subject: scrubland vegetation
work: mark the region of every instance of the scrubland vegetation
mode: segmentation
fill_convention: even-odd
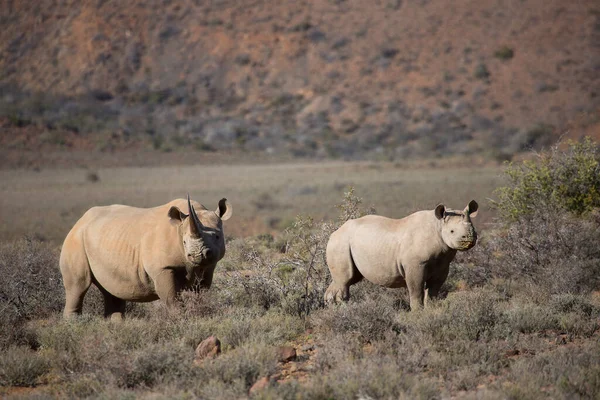
[[[182,308],[172,313],[159,303],[128,305],[128,318],[119,324],[101,318],[101,297],[94,288],[87,297],[82,318],[63,322],[59,312],[63,303],[63,291],[57,266],[58,248],[29,238],[0,246],[0,348],[0,395],[7,397],[129,398],[134,397],[170,398],[361,399],[398,398],[430,399],[451,397],[497,399],[596,398],[600,392],[600,298],[598,294],[600,270],[600,217],[598,213],[600,186],[600,150],[594,142],[561,144],[525,163],[508,164],[504,184],[494,194],[497,220],[484,228],[479,225],[480,241],[471,251],[458,254],[444,288],[445,297],[424,310],[410,313],[406,291],[380,288],[365,281],[354,286],[350,303],[324,308],[323,296],[329,277],[323,254],[330,233],[344,221],[372,211],[357,189],[349,189],[338,201],[337,216],[319,220],[306,213],[276,235],[229,238],[227,257],[221,262],[211,291],[182,294]],[[195,365],[194,346],[212,334],[222,340],[223,354]],[[291,343],[299,352],[296,360],[286,363],[278,361],[276,347]],[[265,388],[249,393],[250,387],[262,377],[271,377]]]

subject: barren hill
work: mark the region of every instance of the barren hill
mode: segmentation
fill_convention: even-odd
[[[110,146],[147,139],[155,148],[172,149],[192,143],[199,150],[239,149],[252,151],[356,158],[378,156],[394,159],[415,156],[478,152],[503,157],[527,147],[544,145],[573,124],[583,133],[597,132],[600,85],[600,4],[595,0],[568,2],[557,0],[384,0],[315,0],[307,1],[249,0],[177,1],[57,0],[6,1],[0,10],[0,74],[2,115],[7,119],[2,132],[34,126],[42,139],[27,143],[51,142],[58,145],[78,143],[60,136],[105,137]],[[18,134],[3,135],[2,146],[18,147]]]

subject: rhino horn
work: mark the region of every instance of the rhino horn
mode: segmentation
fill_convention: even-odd
[[[188,192],[187,198],[189,213],[192,218],[191,229],[193,235],[196,236],[200,236],[201,228],[202,225],[196,213],[194,208],[191,204],[189,193]]]

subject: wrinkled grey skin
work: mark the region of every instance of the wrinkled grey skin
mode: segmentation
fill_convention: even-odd
[[[60,257],[60,267],[66,294],[64,317],[81,314],[84,296],[93,282],[104,295],[106,317],[120,320],[125,308],[125,301],[146,302],[160,299],[168,305],[174,305],[178,292],[198,282],[201,288],[211,287],[213,273],[217,263],[225,255],[225,245],[222,222],[231,216],[232,208],[225,198],[220,200],[216,211],[208,210],[198,202],[191,202],[187,200],[177,199],[158,207],[146,209],[117,205],[94,207],[87,211],[71,230],[64,241]],[[180,210],[189,210],[187,214]]]
[[[478,205],[473,199],[463,211],[451,210],[440,204],[435,210],[419,211],[401,219],[391,219],[380,216],[371,215],[348,221],[332,234],[329,240],[326,253],[328,265],[333,281],[325,293],[325,302],[346,301],[349,297],[349,287],[364,278],[373,283],[389,288],[408,287],[411,310],[422,308],[427,299],[436,297],[449,272],[449,265],[458,250],[465,251],[476,245],[477,235],[470,219],[477,215]]]

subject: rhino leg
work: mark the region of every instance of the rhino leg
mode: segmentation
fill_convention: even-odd
[[[81,314],[84,297],[92,282],[92,274],[85,251],[81,242],[76,236],[69,234],[71,240],[66,241],[61,252],[59,264],[65,290],[66,299],[63,314],[66,319],[76,315]]]
[[[105,309],[104,314],[105,318],[109,318],[112,320],[122,320],[125,310],[125,306],[126,304],[125,300],[120,299],[111,294],[104,289],[98,286],[104,298]]]
[[[437,298],[440,289],[444,282],[445,282],[449,272],[449,265],[443,267],[440,272],[436,276],[431,278],[426,281],[425,288],[425,299],[424,303],[426,307],[428,303],[433,299]]]
[[[433,282],[427,281],[426,284],[424,300],[424,305],[427,307],[431,300],[437,298],[440,289],[444,281],[440,282]]]
[[[198,285],[199,289],[210,289],[210,288],[212,284],[213,276],[216,265],[214,266],[205,268],[204,271],[200,272],[197,277],[198,281]]]
[[[350,295],[349,291],[349,287],[363,279],[354,262],[349,245],[345,244],[338,245],[335,241],[330,241],[327,248],[327,262],[332,278],[332,282],[326,291],[324,297],[326,303],[345,301],[349,300]]]
[[[334,282],[332,282],[325,292],[324,299],[326,303],[335,303],[343,301],[347,301],[349,298],[349,285],[339,285]]]
[[[163,269],[154,279],[155,289],[157,294],[162,301],[169,307],[176,305],[176,299],[177,291],[175,271],[171,269]]]
[[[425,297],[423,273],[420,270],[420,268],[407,268],[405,267],[407,271],[412,271],[412,273],[407,273],[406,282],[409,294],[410,302],[410,307],[412,311],[422,309],[424,305],[424,295]]]

